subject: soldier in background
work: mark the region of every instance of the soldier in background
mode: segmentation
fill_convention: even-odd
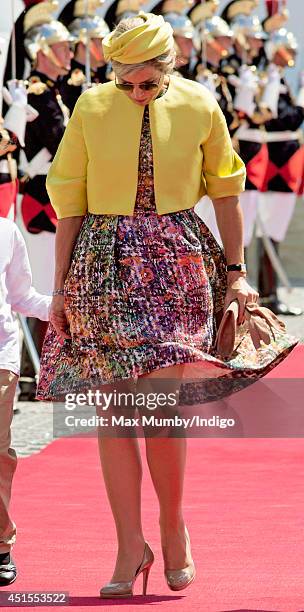
[[[215,14],[219,4],[213,0],[207,0],[206,2],[194,5],[188,13],[195,27],[196,34],[195,39],[195,45],[198,50],[198,56],[194,71],[194,78],[207,87],[213,93],[219,104],[225,117],[227,125],[232,135],[239,125],[238,116],[234,109],[232,96],[227,83],[227,76],[222,69],[226,59],[233,52],[233,33],[228,24],[221,18]],[[221,240],[217,225],[214,208],[210,199],[205,195],[196,206],[195,211],[206,224],[221,245]]]
[[[26,124],[24,148],[20,152],[20,169],[23,175],[20,181],[23,195],[17,220],[26,242],[33,276],[33,283],[39,292],[50,295],[53,287],[56,215],[50,203],[45,185],[46,175],[63,134],[68,118],[68,113],[62,102],[57,86],[58,77],[68,73],[70,69],[70,44],[72,37],[66,28],[53,18],[53,11],[57,8],[55,3],[42,1],[31,6],[19,16],[17,31],[23,31],[22,40],[17,39],[17,51],[19,55],[23,47],[32,64],[32,69],[28,79],[27,98],[29,103],[36,111],[36,119]],[[21,399],[34,399],[36,386],[34,369],[25,347],[23,347],[20,386],[22,390]],[[29,319],[28,323],[39,355],[48,323],[36,319]],[[27,382],[21,380],[26,376]]]
[[[262,188],[268,160],[267,146],[259,139],[255,138],[256,131],[262,129],[266,121],[272,117],[271,111],[266,108],[259,108],[257,103],[260,92],[261,75],[257,65],[267,37],[262,27],[259,17],[253,13],[256,7],[256,2],[242,2],[235,0],[227,5],[222,14],[228,21],[233,32],[234,42],[234,53],[228,57],[224,59],[222,69],[227,78],[227,82],[233,99],[233,105],[239,121],[239,128],[233,133],[235,145],[246,165],[247,176],[245,192],[240,195],[240,199],[244,220],[244,239],[245,253],[251,242],[255,225],[258,196],[258,190]]]
[[[231,51],[233,43],[233,33],[228,24],[218,16],[214,15],[201,22],[196,22],[199,13],[196,6],[193,11],[189,11],[190,16],[196,24],[196,33],[195,40],[198,41],[195,46],[199,49],[198,57],[196,65],[194,69],[194,78],[199,82],[205,85],[215,96],[224,114],[229,129],[232,134],[239,124],[233,105],[233,100],[227,84],[226,76],[223,72],[223,63]],[[207,14],[208,2],[205,9]],[[204,8],[203,4],[200,8]]]
[[[102,40],[110,31],[105,21],[100,16],[96,15],[96,9],[102,4],[102,0],[88,0],[87,4],[84,0],[70,0],[60,14],[58,18],[70,32],[74,40],[74,56],[71,61],[71,68],[70,73],[60,79],[60,91],[63,101],[72,113],[77,100],[83,91],[92,84],[103,83],[107,81],[107,65],[104,59],[102,44]],[[90,51],[87,55],[87,47]]]
[[[17,166],[18,152],[19,148],[25,146],[25,138],[26,124],[36,119],[39,113],[32,107],[28,103],[28,98],[26,85],[24,81],[14,78],[9,80],[2,90],[4,105],[7,110],[4,118],[0,117],[0,149],[2,158],[0,162],[0,216],[14,220],[16,219],[16,210],[18,186],[17,174],[18,176]],[[14,65],[14,77],[16,72]]]
[[[276,11],[276,4],[268,2],[269,16],[264,22],[264,28],[269,35],[269,39],[265,46],[265,56],[268,63],[268,85],[262,97],[262,103],[271,110],[273,117],[264,124],[264,139],[267,143],[268,160],[264,184],[259,196],[258,209],[262,227],[257,228],[259,256],[258,271],[258,287],[262,303],[271,309],[274,313],[284,315],[298,315],[303,314],[301,308],[291,308],[279,300],[277,291],[278,281],[277,275],[266,251],[262,238],[262,231],[269,237],[277,254],[279,253],[279,245],[285,238],[296,203],[297,195],[300,191],[303,174],[304,158],[304,147],[302,143],[302,134],[300,128],[304,119],[304,88],[302,82],[297,99],[293,98],[284,76],[285,68],[294,66],[298,46],[294,35],[282,26],[282,15]]]
[[[195,31],[191,21],[184,11],[191,5],[191,0],[155,0],[145,5],[146,12],[162,15],[165,20],[172,26],[175,44],[176,58],[176,65],[174,73],[188,79],[194,79],[194,67],[196,63],[196,52],[194,48],[194,37]]]
[[[263,41],[265,37],[259,18],[256,13],[260,3],[259,0],[231,0],[226,6],[220,16],[232,27],[234,34],[234,52],[226,58],[227,74],[237,74],[241,66],[245,64],[250,66],[259,64],[260,52],[264,45]]]

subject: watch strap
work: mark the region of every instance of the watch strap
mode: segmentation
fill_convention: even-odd
[[[230,264],[226,266],[226,270],[227,272],[234,271],[238,271],[240,272],[247,273],[247,269],[246,264],[242,263],[237,263],[239,264]]]

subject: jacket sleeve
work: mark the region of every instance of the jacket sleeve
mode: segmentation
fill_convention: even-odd
[[[224,115],[216,101],[211,114],[211,129],[207,140],[202,145],[204,158],[203,163],[203,176],[206,186],[207,195],[212,199],[237,195],[244,191],[245,187],[246,173],[245,166],[238,154],[234,151]]]
[[[81,216],[87,213],[87,167],[88,159],[86,146],[83,132],[81,115],[77,104],[67,126],[47,176],[46,185],[48,194],[53,207],[57,215],[58,219],[76,216]]]

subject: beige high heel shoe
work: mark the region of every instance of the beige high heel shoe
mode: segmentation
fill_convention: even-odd
[[[175,570],[165,569],[164,572],[168,585],[171,590],[176,591],[182,590],[186,588],[194,581],[196,573],[194,563],[192,559],[192,562],[184,568]],[[187,527],[185,527],[186,541],[186,546],[187,556],[192,558],[191,554],[189,533],[188,532]]]
[[[152,565],[154,561],[154,555],[152,550],[146,541],[144,551],[142,562],[136,571],[134,577],[129,581],[120,582],[108,583],[100,590],[100,598],[118,598],[129,597],[133,596],[133,590],[134,584],[138,576],[143,572],[143,590],[142,594],[146,595],[147,590],[147,586],[149,574]]]

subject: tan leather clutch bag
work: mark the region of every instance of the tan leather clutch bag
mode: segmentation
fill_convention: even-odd
[[[245,309],[245,323],[247,323],[248,330],[255,348],[258,349],[262,340],[267,346],[275,338],[274,331],[284,332],[286,328],[284,322],[279,319],[272,311],[255,303],[247,303]],[[237,321],[239,309],[238,301],[234,300],[229,306],[224,314],[218,329],[215,346],[217,352],[222,358],[226,360],[230,358],[234,350],[237,332]]]

